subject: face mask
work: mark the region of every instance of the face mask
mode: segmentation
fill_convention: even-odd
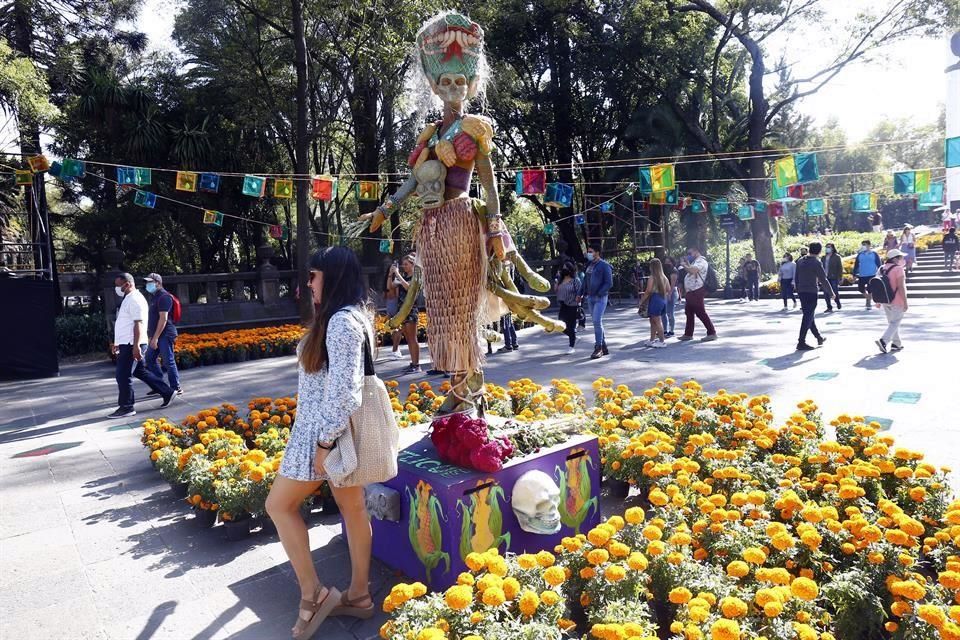
[[[595,254],[591,252],[588,252],[586,255],[587,260],[591,262],[594,260]]]
[[[687,254],[686,258],[689,264],[695,261],[695,259],[693,255],[691,254]]]
[[[157,286],[155,283],[151,282],[146,284],[146,291],[152,294],[156,292],[157,290]]]
[[[863,251],[864,252],[869,250],[870,249],[869,245],[861,245],[861,251]]]
[[[125,296],[125,294],[122,288],[118,286],[115,286],[115,292],[117,296],[121,298]]]
[[[833,251],[833,249],[828,247],[827,246],[826,250],[825,250],[827,254],[831,254]]]

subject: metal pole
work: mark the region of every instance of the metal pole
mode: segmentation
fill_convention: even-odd
[[[730,229],[728,225],[726,232],[726,280],[724,296],[726,298],[730,298],[732,294],[730,272],[730,245],[731,241],[730,236]]]

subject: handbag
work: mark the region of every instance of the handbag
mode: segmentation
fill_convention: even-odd
[[[393,412],[389,395],[383,381],[376,376],[369,336],[364,339],[364,375],[361,406],[351,415],[347,430],[337,438],[336,445],[327,456],[324,467],[331,484],[337,488],[359,486],[386,481],[396,476],[398,472],[399,429]]]

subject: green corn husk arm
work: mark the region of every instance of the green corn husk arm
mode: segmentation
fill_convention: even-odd
[[[439,500],[436,496],[430,496],[429,507],[431,516],[430,529],[430,534],[433,541],[435,551],[427,557],[433,565],[428,567],[428,575],[439,563],[441,559],[445,560],[446,568],[447,573],[450,569],[450,558],[449,554],[442,551],[442,531],[439,522],[442,517],[445,520]]]
[[[487,287],[508,305],[514,305],[532,309],[542,310],[550,307],[550,300],[544,297],[521,294],[514,288],[511,281],[508,286],[494,282]]]
[[[422,287],[422,271],[420,267],[416,267],[404,300],[404,304],[401,306],[396,315],[388,320],[388,326],[392,329],[399,328],[410,314]]]
[[[409,513],[408,536],[412,547],[421,563],[426,564],[426,555],[419,542],[418,535],[419,524],[417,515],[419,503],[419,495],[412,491],[407,486],[406,491],[409,502]]]
[[[568,499],[568,494],[569,488],[567,484],[567,477],[565,472],[558,467],[557,471],[559,475],[560,489],[560,500],[559,509],[562,523],[568,527],[572,527],[576,526],[574,515],[569,512],[567,503]]]
[[[489,505],[491,510],[490,521],[490,530],[495,540],[494,545],[497,549],[505,536],[507,545],[503,552],[509,551],[509,533],[503,536],[503,519],[500,501],[505,499],[505,494],[501,486],[496,486],[491,489],[489,499]]]
[[[460,554],[461,560],[465,562],[467,556],[472,550],[471,540],[472,526],[472,516],[475,499],[471,494],[471,505],[469,506],[462,501],[458,501],[458,509],[462,515],[460,546]]]
[[[586,501],[576,515],[575,534],[581,534],[580,528],[588,516],[590,510],[599,508],[597,497],[593,497]]]
[[[507,254],[507,258],[512,262],[520,275],[534,290],[543,293],[550,291],[550,282],[532,270],[523,257],[518,251],[512,251]]]

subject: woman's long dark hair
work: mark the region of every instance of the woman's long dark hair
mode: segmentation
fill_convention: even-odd
[[[329,320],[338,311],[344,307],[353,305],[360,306],[364,304],[366,296],[359,259],[353,251],[344,247],[331,247],[317,251],[310,259],[309,269],[323,273],[323,282],[320,305],[316,308],[314,318],[300,352],[300,362],[306,372],[315,373],[326,367],[328,362],[328,354],[325,342]]]

